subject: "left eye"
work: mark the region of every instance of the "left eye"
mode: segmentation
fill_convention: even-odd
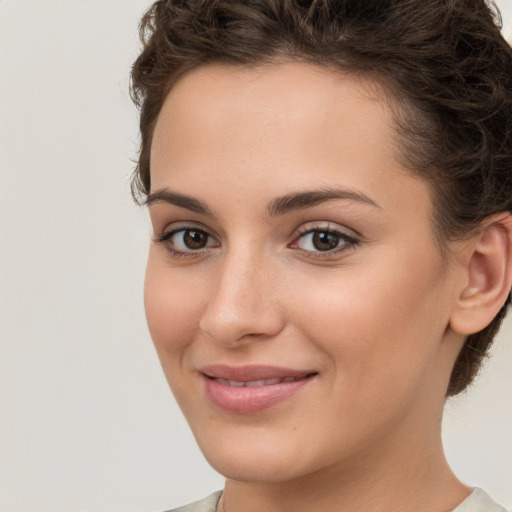
[[[352,245],[357,241],[347,235],[335,230],[318,229],[309,231],[300,236],[294,244],[296,246],[303,250],[311,252],[326,252]]]

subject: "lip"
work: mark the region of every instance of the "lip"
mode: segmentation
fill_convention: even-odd
[[[206,395],[215,406],[226,412],[241,414],[251,414],[259,412],[271,407],[293,396],[312,381],[318,372],[310,370],[301,370],[272,366],[252,365],[235,367],[221,364],[205,366],[199,370],[205,384]]]

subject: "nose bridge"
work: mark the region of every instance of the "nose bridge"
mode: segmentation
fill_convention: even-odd
[[[275,301],[276,293],[272,290],[271,267],[268,260],[262,252],[251,249],[251,244],[246,242],[230,248],[216,264],[216,281],[200,323],[201,329],[210,335],[219,344],[227,346],[237,345],[244,339],[260,338],[277,334],[282,327],[282,319]]]

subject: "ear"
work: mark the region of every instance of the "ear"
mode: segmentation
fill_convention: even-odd
[[[469,241],[463,250],[464,256],[463,278],[460,286],[456,293],[456,303],[450,318],[450,326],[454,331],[464,335],[469,335],[480,331],[489,325],[505,303],[511,290],[512,282],[512,216],[506,213],[491,217],[483,222],[478,232]]]

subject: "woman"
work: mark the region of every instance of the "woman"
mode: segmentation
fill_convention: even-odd
[[[148,260],[145,295],[148,324],[168,382],[207,460],[227,479],[224,491],[181,510],[234,512],[285,511],[503,511],[483,490],[467,488],[450,470],[443,453],[440,430],[444,399],[465,390],[474,377],[510,304],[512,272],[512,52],[496,25],[497,16],[483,0],[384,0],[366,2],[323,0],[169,0],[156,2],[142,20],[143,50],[133,69],[133,93],[141,109],[141,152],[134,180],[135,195],[149,207],[154,234]]]

